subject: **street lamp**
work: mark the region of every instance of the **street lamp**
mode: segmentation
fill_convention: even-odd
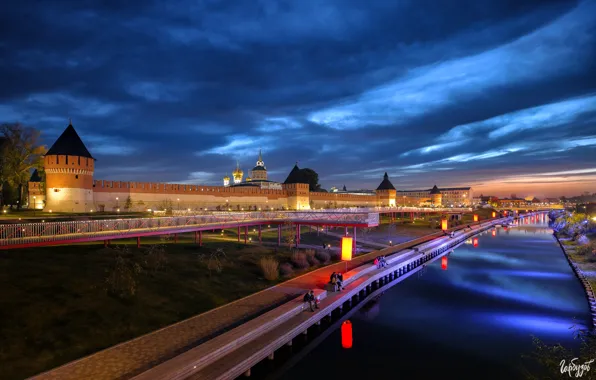
[[[33,197],[34,202],[33,207],[34,205],[34,217],[36,214],[36,196]]]

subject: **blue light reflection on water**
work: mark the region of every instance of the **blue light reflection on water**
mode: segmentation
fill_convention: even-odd
[[[486,378],[514,378],[514,371],[522,353],[532,351],[532,334],[549,343],[560,343],[569,347],[576,347],[571,326],[586,327],[590,322],[590,313],[583,288],[572,272],[564,256],[543,219],[537,219],[539,223],[524,223],[512,228],[497,228],[495,237],[491,231],[478,236],[478,248],[469,243],[461,246],[448,256],[448,270],[441,270],[440,259],[429,265],[422,276],[414,276],[388,289],[376,303],[357,313],[351,318],[354,340],[353,347],[348,350],[341,349],[339,331],[332,334],[290,370],[284,372],[280,378],[299,379],[313,376],[312,369],[316,368],[316,378],[329,377],[348,378],[382,376],[399,373],[401,378],[426,378],[439,374],[444,378],[460,378],[469,374]],[[374,363],[392,363],[399,372],[389,371],[388,366]]]

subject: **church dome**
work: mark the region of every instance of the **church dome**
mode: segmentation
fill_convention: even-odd
[[[242,176],[244,174],[242,170],[240,169],[239,164],[240,163],[237,163],[237,167],[236,168],[233,172],[233,175],[236,176]]]

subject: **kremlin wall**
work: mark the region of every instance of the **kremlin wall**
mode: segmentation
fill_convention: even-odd
[[[228,176],[223,177],[223,186],[190,185],[146,182],[130,182],[103,180],[94,180],[95,161],[71,123],[44,156],[45,186],[37,172],[33,173],[29,186],[29,207],[54,212],[135,211],[173,209],[178,210],[273,210],[277,209],[302,210],[317,208],[393,206],[445,206],[447,202],[469,205],[472,198],[471,188],[432,189],[428,190],[396,191],[386,172],[382,181],[375,191],[364,194],[345,192],[310,192],[308,184],[300,183],[299,170],[297,163],[283,183],[268,180],[266,168],[260,152],[255,166],[248,177],[243,181],[243,173],[238,164],[232,174],[233,184]]]

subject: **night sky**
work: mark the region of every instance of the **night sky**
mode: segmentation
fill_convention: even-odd
[[[271,179],[283,181],[295,162],[318,171],[323,187],[376,188],[386,170],[397,189],[406,189],[470,185],[483,194],[554,196],[596,191],[596,1],[498,0],[442,1],[263,0],[197,1],[6,1],[0,7],[0,122],[19,121],[42,130],[44,142],[49,146],[68,124],[69,118],[97,160],[95,179],[217,184],[233,170],[238,159],[245,173],[254,166],[260,147]]]

